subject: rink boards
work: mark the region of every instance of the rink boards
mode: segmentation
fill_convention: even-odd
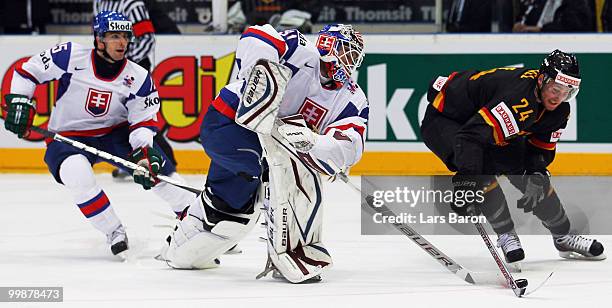
[[[608,72],[612,71],[612,63],[608,61],[612,44],[609,35],[588,34],[579,35],[365,35],[367,58],[355,77],[367,96],[370,104],[369,123],[365,152],[362,161],[350,171],[354,174],[446,174],[446,169],[421,142],[419,127],[427,102],[425,98],[427,83],[434,77],[469,68],[484,69],[502,66],[538,67],[543,56],[556,48],[578,53],[584,82],[577,100],[571,102],[572,116],[558,146],[557,157],[550,170],[555,174],[574,175],[612,175],[612,133],[608,125],[612,119],[606,99]],[[208,159],[199,145],[199,126],[208,106],[218,92],[234,75],[234,51],[239,37],[231,35],[217,36],[163,36],[158,38],[153,75],[158,87],[162,103],[159,119],[160,127],[175,148],[180,171],[184,173],[205,173],[208,165]],[[2,76],[2,96],[7,93],[14,65],[60,42],[72,41],[91,46],[91,36],[1,36],[0,44],[11,47],[11,52],[0,59],[0,72]],[[40,136],[34,135],[31,141],[22,141],[0,128],[0,172],[46,172],[46,167],[42,160],[45,144]],[[44,126],[53,107],[57,84],[38,86],[35,96],[38,112],[34,124]],[[110,166],[100,166],[97,170],[107,170]]]

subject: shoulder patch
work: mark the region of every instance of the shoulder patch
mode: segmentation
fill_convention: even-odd
[[[560,129],[556,131],[551,133],[551,137],[549,142],[557,142],[559,141],[562,134],[564,130],[565,129]]]
[[[512,114],[512,113],[508,107],[503,101],[491,109],[491,112],[500,124],[504,135],[506,138],[511,136],[517,134],[520,130],[517,123]]]
[[[433,88],[439,92],[440,92],[447,81],[449,77],[439,76],[438,77],[433,84]]]

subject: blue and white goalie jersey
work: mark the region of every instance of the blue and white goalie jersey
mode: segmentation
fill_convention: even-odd
[[[301,114],[308,124],[321,135],[311,153],[324,163],[330,159],[339,166],[351,166],[360,160],[363,150],[369,110],[366,96],[354,80],[348,80],[341,89],[327,89],[321,85],[320,72],[320,56],[316,46],[296,30],[289,30],[278,33],[269,25],[249,27],[242,35],[236,51],[236,61],[239,71],[236,79],[221,90],[219,95],[213,103],[215,109],[233,119],[244,88],[245,81],[257,60],[264,58],[284,65],[291,69],[292,73],[279,109],[279,117]]]
[[[143,127],[155,131],[156,115],[159,109],[159,99],[157,90],[149,73],[137,64],[126,60],[119,73],[112,79],[106,79],[97,75],[93,60],[94,50],[72,42],[67,42],[33,56],[28,61],[17,67],[11,85],[10,93],[21,94],[32,97],[37,84],[58,80],[56,103],[49,122],[49,130],[61,133],[66,136],[101,136],[120,126],[129,125],[131,131]],[[146,139],[146,144],[153,142]]]

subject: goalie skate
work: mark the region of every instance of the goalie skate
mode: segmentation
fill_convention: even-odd
[[[204,192],[197,199],[197,203],[191,206],[198,207],[203,215],[202,219],[190,213],[179,221],[167,241],[168,245],[162,252],[161,257],[169,266],[179,269],[204,269],[219,266],[218,258],[237,244],[255,226],[260,210],[255,206],[256,196],[248,209],[244,209],[244,213],[238,213],[233,210],[211,192],[207,187]]]
[[[271,272],[272,272],[272,278],[279,280],[282,280],[286,282],[291,282],[283,276],[281,272],[275,267],[270,257],[268,257],[264,270],[259,274],[256,277],[258,280],[266,276]],[[322,281],[321,275],[317,275],[315,276],[298,283],[301,284],[318,283],[318,282]]]

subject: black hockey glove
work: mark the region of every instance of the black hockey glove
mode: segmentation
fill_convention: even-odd
[[[480,209],[478,208],[484,200],[484,194],[482,181],[477,176],[457,174],[453,176],[452,181],[454,190],[453,195],[453,201],[451,204],[451,209],[460,216],[471,216],[480,214]]]
[[[165,162],[163,156],[155,149],[151,147],[141,147],[131,152],[129,157],[131,161],[147,169],[146,172],[134,170],[133,174],[134,182],[142,185],[145,190],[149,190],[157,184],[159,180],[155,178]]]
[[[517,201],[517,207],[523,209],[524,213],[530,212],[545,198],[547,193],[550,188],[550,183],[549,176],[547,172],[541,172],[532,172],[524,175],[524,180],[526,184],[524,193],[522,197]]]
[[[5,96],[6,104],[5,109],[6,107],[7,112],[4,125],[7,130],[17,134],[18,138],[23,138],[29,136],[29,129],[32,125],[35,113],[36,113],[35,103],[26,96],[17,94],[8,94]]]

